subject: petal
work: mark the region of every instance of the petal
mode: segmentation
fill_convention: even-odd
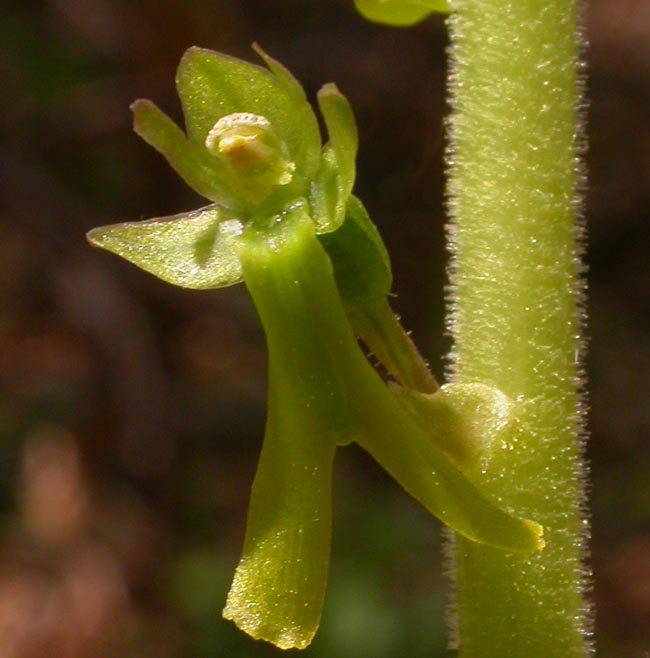
[[[311,182],[309,196],[312,216],[317,232],[322,234],[336,230],[343,220],[340,215],[340,189],[338,173],[338,165],[335,154],[331,146],[326,145],[322,151],[319,168],[314,180]]]
[[[345,96],[339,91],[335,84],[331,83],[322,86],[317,95],[319,107],[324,118],[327,129],[330,144],[335,154],[338,165],[342,188],[346,190],[345,199],[351,193],[355,178],[355,165],[358,147],[358,133],[355,118],[351,107]]]
[[[242,232],[242,224],[231,212],[215,204],[201,209],[168,217],[139,222],[129,222],[96,228],[87,233],[88,240],[94,245],[115,253],[155,276],[174,285],[197,289],[222,287],[238,283],[242,279],[241,267],[235,251]]]
[[[164,156],[173,168],[189,186],[202,196],[211,200],[231,207],[237,205],[235,200],[228,196],[224,186],[222,172],[218,161],[201,148],[189,140],[179,127],[151,101],[141,99],[133,103],[131,107],[134,115],[134,131]]]
[[[318,93],[318,102],[326,124],[329,140],[323,151],[319,172],[312,190],[312,203],[315,209],[314,216],[318,233],[333,231],[343,223],[345,217],[347,203],[353,187],[356,173],[355,165],[358,146],[358,135],[354,115],[348,101],[339,91],[335,85],[330,83],[324,86]]]

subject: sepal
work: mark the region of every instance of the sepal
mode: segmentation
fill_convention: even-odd
[[[171,166],[188,185],[202,196],[227,207],[236,207],[241,205],[236,198],[228,194],[223,168],[220,162],[208,154],[204,147],[189,140],[179,127],[150,100],[141,99],[134,102],[131,106],[134,122],[134,131],[145,141],[162,154]]]
[[[216,204],[198,210],[145,221],[114,224],[93,229],[86,235],[90,243],[118,255],[146,271],[169,283],[183,287],[198,289],[225,287],[242,281],[242,272],[236,250],[244,228],[242,223],[233,212]]]
[[[387,250],[379,233],[360,200],[351,194],[347,201],[345,221],[336,231],[319,235],[319,239],[325,248],[333,266],[337,287],[344,307],[358,313],[382,304],[389,293],[392,285],[392,274],[390,261]]]

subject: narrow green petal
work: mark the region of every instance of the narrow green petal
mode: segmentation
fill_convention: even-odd
[[[449,5],[447,0],[355,0],[355,5],[358,11],[366,18],[375,22],[396,26],[410,26],[424,19],[432,13],[449,13]]]
[[[332,169],[334,184],[330,187],[325,183],[326,193],[331,195],[330,205],[332,206],[327,223],[327,231],[333,230],[342,224],[345,218],[346,206],[354,184],[356,170],[355,166],[358,146],[358,137],[356,124],[353,112],[346,98],[342,95],[334,84],[330,83],[322,87],[318,94],[318,103],[326,124],[329,140],[326,148],[328,152],[322,167],[322,174],[327,181]],[[325,222],[321,221],[318,232],[323,232]]]
[[[204,197],[227,206],[237,205],[234,200],[225,195],[222,179],[222,173],[215,158],[211,158],[205,151],[189,140],[179,127],[151,101],[141,99],[130,105],[134,115],[134,131],[163,155],[174,169],[189,186]]]
[[[250,113],[262,116],[269,120],[287,146],[295,166],[296,174],[294,181],[285,189],[296,197],[304,194],[307,182],[313,178],[318,167],[320,152],[320,135],[317,121],[312,109],[303,96],[299,98],[295,90],[288,88],[286,74],[280,79],[269,70],[242,60],[209,50],[193,47],[186,51],[179,66],[176,79],[190,139],[199,145],[203,145],[208,134],[220,118],[233,113]]]
[[[339,167],[339,172],[342,187],[347,190],[346,198],[351,193],[355,178],[355,165],[358,147],[358,133],[355,119],[352,108],[346,98],[333,83],[328,83],[319,90],[317,97],[319,106],[326,125],[330,144],[334,151]]]
[[[340,186],[338,172],[338,164],[335,153],[330,145],[326,145],[322,151],[319,168],[315,178],[311,183],[309,196],[312,215],[316,230],[320,234],[328,233],[337,229],[343,220],[340,210]]]
[[[212,205],[205,208],[181,214],[139,222],[130,222],[95,228],[88,233],[87,238],[94,245],[115,253],[148,272],[167,282],[183,287],[200,289],[223,287],[238,283],[242,278],[241,266],[235,251],[243,229],[241,223],[232,212],[217,205]]]
[[[287,388],[280,372],[271,363],[269,378],[269,405],[267,427],[262,451],[251,495],[243,554],[235,573],[223,615],[252,637],[268,641],[283,649],[304,648],[311,642],[319,626],[328,573],[331,537],[331,501],[332,467],[336,443],[324,435],[304,398],[293,394],[297,389]]]

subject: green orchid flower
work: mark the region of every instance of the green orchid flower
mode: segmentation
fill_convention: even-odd
[[[527,551],[542,548],[540,526],[518,518],[481,494],[480,486],[422,421],[419,400],[392,392],[370,365],[355,339],[355,326],[405,386],[428,395],[437,388],[408,366],[409,357],[385,300],[391,284],[390,267],[385,249],[362,204],[352,194],[357,138],[355,122],[349,104],[333,85],[325,85],[317,97],[330,140],[322,147],[316,119],[302,89],[288,71],[258,48],[267,69],[210,51],[192,48],[183,56],[176,80],[186,120],[187,136],[150,101],[138,101],[133,105],[136,132],[162,153],[189,185],[214,203],[204,208],[166,218],[102,227],[89,232],[89,241],[121,256],[166,281],[189,288],[215,288],[244,281],[254,301],[266,333],[269,355],[269,391],[267,428],[251,495],[244,548],[223,613],[250,635],[286,648],[307,646],[318,628],[326,585],[330,549],[332,468],[336,449],[354,441],[364,448],[413,496],[443,522],[470,539],[510,551]],[[437,414],[440,418],[437,433],[462,434],[453,414]]]
[[[92,243],[120,255],[167,282],[190,288],[213,288],[227,286],[243,280],[236,248],[246,227],[273,223],[298,200],[306,201],[319,234],[335,230],[342,223],[354,180],[357,143],[356,127],[350,105],[333,84],[323,86],[317,99],[331,139],[322,149],[318,122],[301,86],[284,67],[257,48],[268,69],[205,49],[189,48],[178,67],[176,82],[186,121],[187,135],[149,100],[138,100],[132,105],[135,132],[159,151],[190,187],[214,203],[205,208],[145,222],[117,224],[92,230],[88,237]]]

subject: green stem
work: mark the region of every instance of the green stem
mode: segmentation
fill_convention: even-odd
[[[581,45],[580,0],[455,0],[450,21],[452,45],[452,90],[450,207],[451,273],[452,380],[459,383],[480,382],[499,388],[515,401],[525,433],[516,449],[495,453],[484,479],[490,493],[545,526],[546,550],[517,556],[481,546],[456,536],[453,551],[456,569],[456,638],[461,658],[523,658],[574,657],[588,655],[590,622],[583,598],[586,582],[583,559],[587,526],[583,513],[583,476],[579,382],[581,288],[576,225],[581,88],[578,72]]]

